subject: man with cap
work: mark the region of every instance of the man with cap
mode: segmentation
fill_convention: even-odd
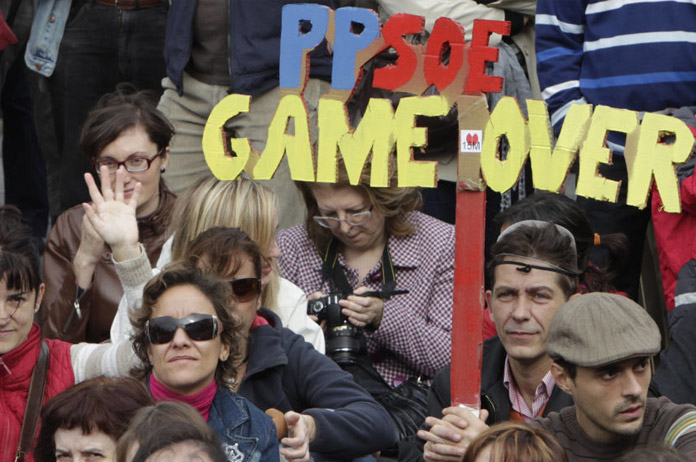
[[[463,415],[469,412],[450,404],[450,372],[449,367],[436,375],[429,394],[429,416],[426,420],[431,429],[419,431],[418,436],[426,441],[425,447],[415,441],[400,443],[399,461],[432,460],[459,460],[465,451],[469,433],[475,435],[485,427],[483,420],[490,424],[506,420],[531,421],[535,418],[563,408],[572,404],[570,397],[557,387],[550,372],[551,362],[545,351],[548,328],[554,314],[578,289],[578,271],[574,238],[567,229],[547,222],[528,220],[512,225],[502,233],[492,248],[492,258],[488,266],[491,273],[492,289],[486,292],[486,299],[499,335],[487,340],[484,344],[481,386],[482,420],[469,423]]]
[[[673,447],[689,460],[696,460],[696,406],[674,404],[666,398],[647,398],[652,372],[652,357],[659,352],[661,337],[657,325],[642,307],[626,297],[605,293],[593,293],[574,297],[556,313],[551,324],[547,341],[547,353],[554,360],[551,368],[556,384],[574,399],[575,405],[537,421],[543,426],[553,432],[567,452],[569,461],[599,461],[614,460],[638,447],[659,444]]]

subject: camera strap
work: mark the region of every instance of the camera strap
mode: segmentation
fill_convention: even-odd
[[[350,294],[354,291],[350,284],[341,265],[337,264],[338,260],[338,251],[340,243],[337,238],[333,238],[326,248],[322,257],[323,262],[322,271],[323,283],[328,280],[330,291],[339,291]],[[382,267],[381,271],[382,279],[382,286],[381,291],[384,298],[388,298],[391,293],[396,287],[395,273],[391,257],[389,252],[388,245],[385,245],[382,256]]]

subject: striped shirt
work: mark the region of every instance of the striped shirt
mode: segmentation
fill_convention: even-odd
[[[537,417],[541,415],[552,394],[555,383],[553,376],[549,370],[537,387],[532,405],[532,409],[529,408],[521,393],[518,388],[511,370],[508,357],[505,358],[503,385],[509,390],[509,398],[511,405],[511,409],[520,415],[525,422],[531,422]]]
[[[564,118],[572,104],[592,103],[638,111],[658,111],[666,108],[696,105],[696,0],[538,0],[536,20],[536,46],[538,73],[544,99],[547,103],[554,128],[557,134]]]

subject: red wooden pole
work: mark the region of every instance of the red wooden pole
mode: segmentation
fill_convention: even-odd
[[[451,362],[451,396],[453,405],[463,405],[476,410],[480,410],[480,395],[481,367],[483,336],[482,331],[484,300],[484,247],[485,225],[485,186],[480,174],[480,150],[464,145],[469,140],[483,143],[481,134],[489,118],[485,96],[461,96],[458,101],[461,153],[459,159],[459,181],[457,190],[456,215],[455,271],[454,280],[452,349]]]
[[[480,384],[482,349],[482,331],[484,300],[484,279],[483,275],[484,259],[485,215],[485,191],[471,191],[458,188],[457,194],[454,293],[452,351],[451,388],[452,404],[460,404],[475,409],[480,409]]]

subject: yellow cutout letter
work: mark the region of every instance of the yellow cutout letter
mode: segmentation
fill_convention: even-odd
[[[629,173],[627,197],[627,204],[641,208],[645,207],[653,176],[666,212],[681,213],[678,181],[674,166],[687,160],[694,147],[694,135],[684,122],[676,118],[658,114],[646,113],[637,136],[637,142],[635,136],[628,139],[625,152]],[[666,135],[674,134],[674,142],[669,145],[659,141]]]
[[[240,113],[249,112],[251,96],[246,95],[232,94],[222,99],[212,110],[204,128],[202,139],[202,146],[206,162],[214,176],[220,180],[234,180],[242,172],[246,165],[251,151],[251,146],[247,138],[230,138],[230,152],[227,151],[226,135],[224,125],[227,121]]]
[[[335,99],[323,98],[319,101],[318,118],[318,127],[319,137],[317,161],[317,181],[333,183],[337,181],[337,160],[339,148],[347,171],[350,183],[356,186],[371,151],[372,153],[370,183],[372,187],[389,187],[389,166],[390,154],[394,145],[394,113],[391,102],[386,99],[372,98],[358,126],[354,132],[350,128],[345,104]]]
[[[598,167],[599,163],[611,164],[611,150],[604,146],[608,131],[623,132],[630,136],[638,127],[638,117],[636,112],[604,106],[597,106],[592,117],[587,137],[581,149],[579,172],[576,191],[577,195],[604,201],[616,202],[619,194],[620,182],[606,179],[598,174]]]
[[[313,156],[310,138],[307,112],[304,101],[300,95],[289,94],[282,97],[275,114],[269,126],[266,146],[261,157],[254,168],[254,178],[261,180],[271,179],[279,165],[285,152],[287,152],[289,168],[292,179],[296,181],[314,181]],[[287,134],[287,129],[290,118],[294,119],[294,135]]]
[[[567,115],[555,146],[552,153],[551,145],[551,128],[545,101],[526,99],[529,116],[529,128],[531,139],[530,159],[531,159],[533,182],[535,188],[559,193],[587,131],[592,111],[591,105],[572,105]]]
[[[524,117],[515,98],[511,97],[503,97],[498,103],[491,115],[486,127],[483,137],[481,160],[482,171],[486,182],[491,189],[498,192],[505,192],[514,186],[518,179],[530,148],[530,134]],[[503,135],[507,137],[509,144],[509,149],[506,160],[500,160],[500,154],[498,150],[500,140]]]
[[[430,96],[426,97],[407,97],[400,100],[395,116],[395,131],[397,151],[398,187],[435,187],[437,182],[437,162],[429,161],[414,161],[411,147],[424,147],[427,142],[426,137],[427,129],[423,127],[415,127],[415,115],[433,116],[445,116],[449,111],[449,107],[445,98],[440,96]]]

